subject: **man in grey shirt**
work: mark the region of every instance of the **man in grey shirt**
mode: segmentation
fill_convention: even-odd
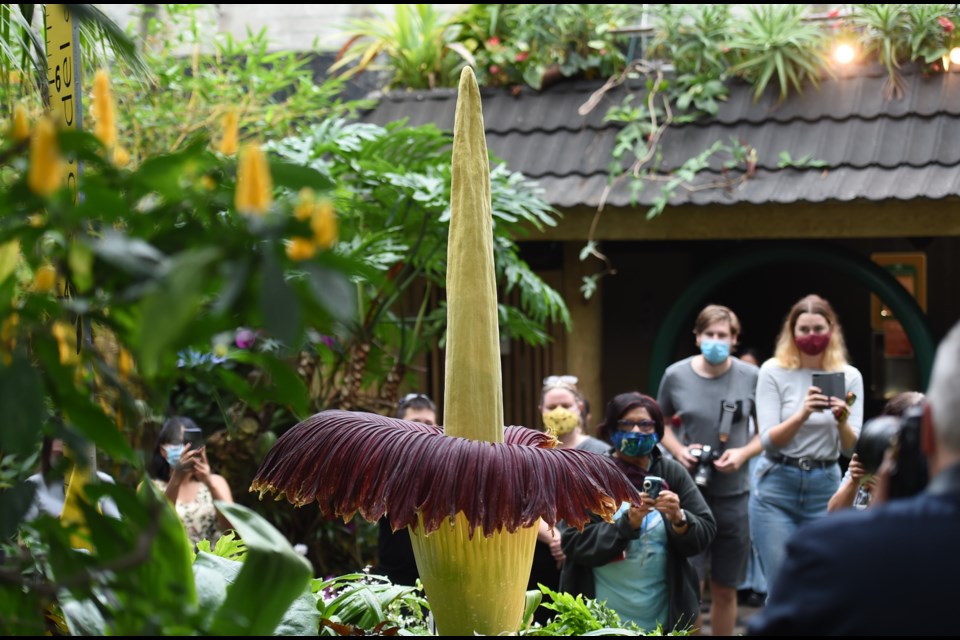
[[[745,578],[750,549],[748,510],[750,480],[747,462],[762,451],[758,436],[750,431],[750,418],[753,414],[758,368],[731,356],[740,331],[739,321],[731,309],[718,305],[708,305],[697,317],[694,332],[701,353],[675,363],[666,370],[659,389],[658,400],[665,416],[673,416],[673,420],[667,420],[663,443],[670,453],[694,475],[717,521],[717,534],[709,549],[694,560],[702,585],[706,576],[707,563],[710,562],[711,616],[713,635],[733,635],[737,611],[737,588]],[[679,424],[679,437],[670,424]]]

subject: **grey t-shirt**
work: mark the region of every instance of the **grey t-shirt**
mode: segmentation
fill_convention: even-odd
[[[807,457],[819,460],[836,460],[840,454],[851,455],[852,451],[840,451],[837,421],[831,411],[815,411],[800,428],[795,437],[782,448],[777,448],[770,439],[771,429],[787,420],[801,409],[809,388],[812,384],[812,376],[815,371],[810,369],[786,369],[770,359],[761,368],[757,390],[758,425],[764,452],[798,458]],[[862,377],[859,371],[851,365],[844,365],[845,390],[856,395],[855,403],[849,408],[850,412],[847,422],[858,436],[863,422],[864,390]]]
[[[679,413],[681,422],[680,432],[676,434],[682,442],[709,445],[716,450],[719,446],[719,433],[723,400],[737,404],[726,449],[744,447],[753,436],[749,427],[749,419],[754,410],[755,391],[759,371],[757,367],[732,357],[732,365],[728,371],[715,378],[707,378],[695,373],[692,364],[695,355],[668,366],[661,382],[657,399],[665,418]],[[709,494],[715,496],[735,496],[748,492],[750,488],[750,475],[748,465],[744,465],[735,473],[722,473],[714,469],[708,489]]]

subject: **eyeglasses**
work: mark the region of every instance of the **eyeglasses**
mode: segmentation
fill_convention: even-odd
[[[563,386],[576,388],[579,382],[578,377],[571,375],[552,375],[544,378],[543,381],[543,387],[548,387]]]
[[[655,430],[656,426],[656,422],[649,419],[645,419],[638,421],[622,419],[617,421],[618,426],[620,430],[629,431],[633,430],[633,428],[638,427],[643,431],[649,432]]]

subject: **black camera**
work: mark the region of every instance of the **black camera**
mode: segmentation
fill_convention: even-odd
[[[690,454],[697,459],[696,467],[691,473],[696,484],[699,488],[704,489],[709,485],[714,470],[713,466],[713,462],[721,457],[721,452],[713,448],[709,445],[703,445],[700,447],[692,447],[688,450]]]
[[[888,450],[890,450],[895,464],[890,473],[890,481],[889,494],[891,498],[906,497],[919,493],[927,484],[929,477],[926,458],[921,449],[921,436],[922,406],[909,407],[900,418],[892,416],[879,416],[868,421],[862,427],[855,451],[866,472],[872,474],[876,473],[880,467]]]
[[[651,499],[656,500],[663,486],[663,478],[656,476],[646,476],[643,481],[642,486],[643,490]]]

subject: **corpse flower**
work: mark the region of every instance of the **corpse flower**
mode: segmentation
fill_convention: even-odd
[[[356,513],[373,522],[385,515],[394,529],[409,527],[418,568],[440,635],[490,635],[515,632],[521,621],[539,519],[552,526],[560,519],[581,528],[592,511],[610,519],[621,501],[640,502],[636,490],[608,459],[584,451],[555,448],[555,438],[530,429],[503,426],[497,298],[493,253],[489,167],[478,88],[472,70],[466,67],[461,76],[456,114],[452,162],[452,212],[449,231],[447,279],[448,316],[444,416],[444,429],[359,412],[325,411],[306,419],[280,437],[259,468],[251,490],[273,492],[299,506],[315,501],[324,515],[350,518]]]

